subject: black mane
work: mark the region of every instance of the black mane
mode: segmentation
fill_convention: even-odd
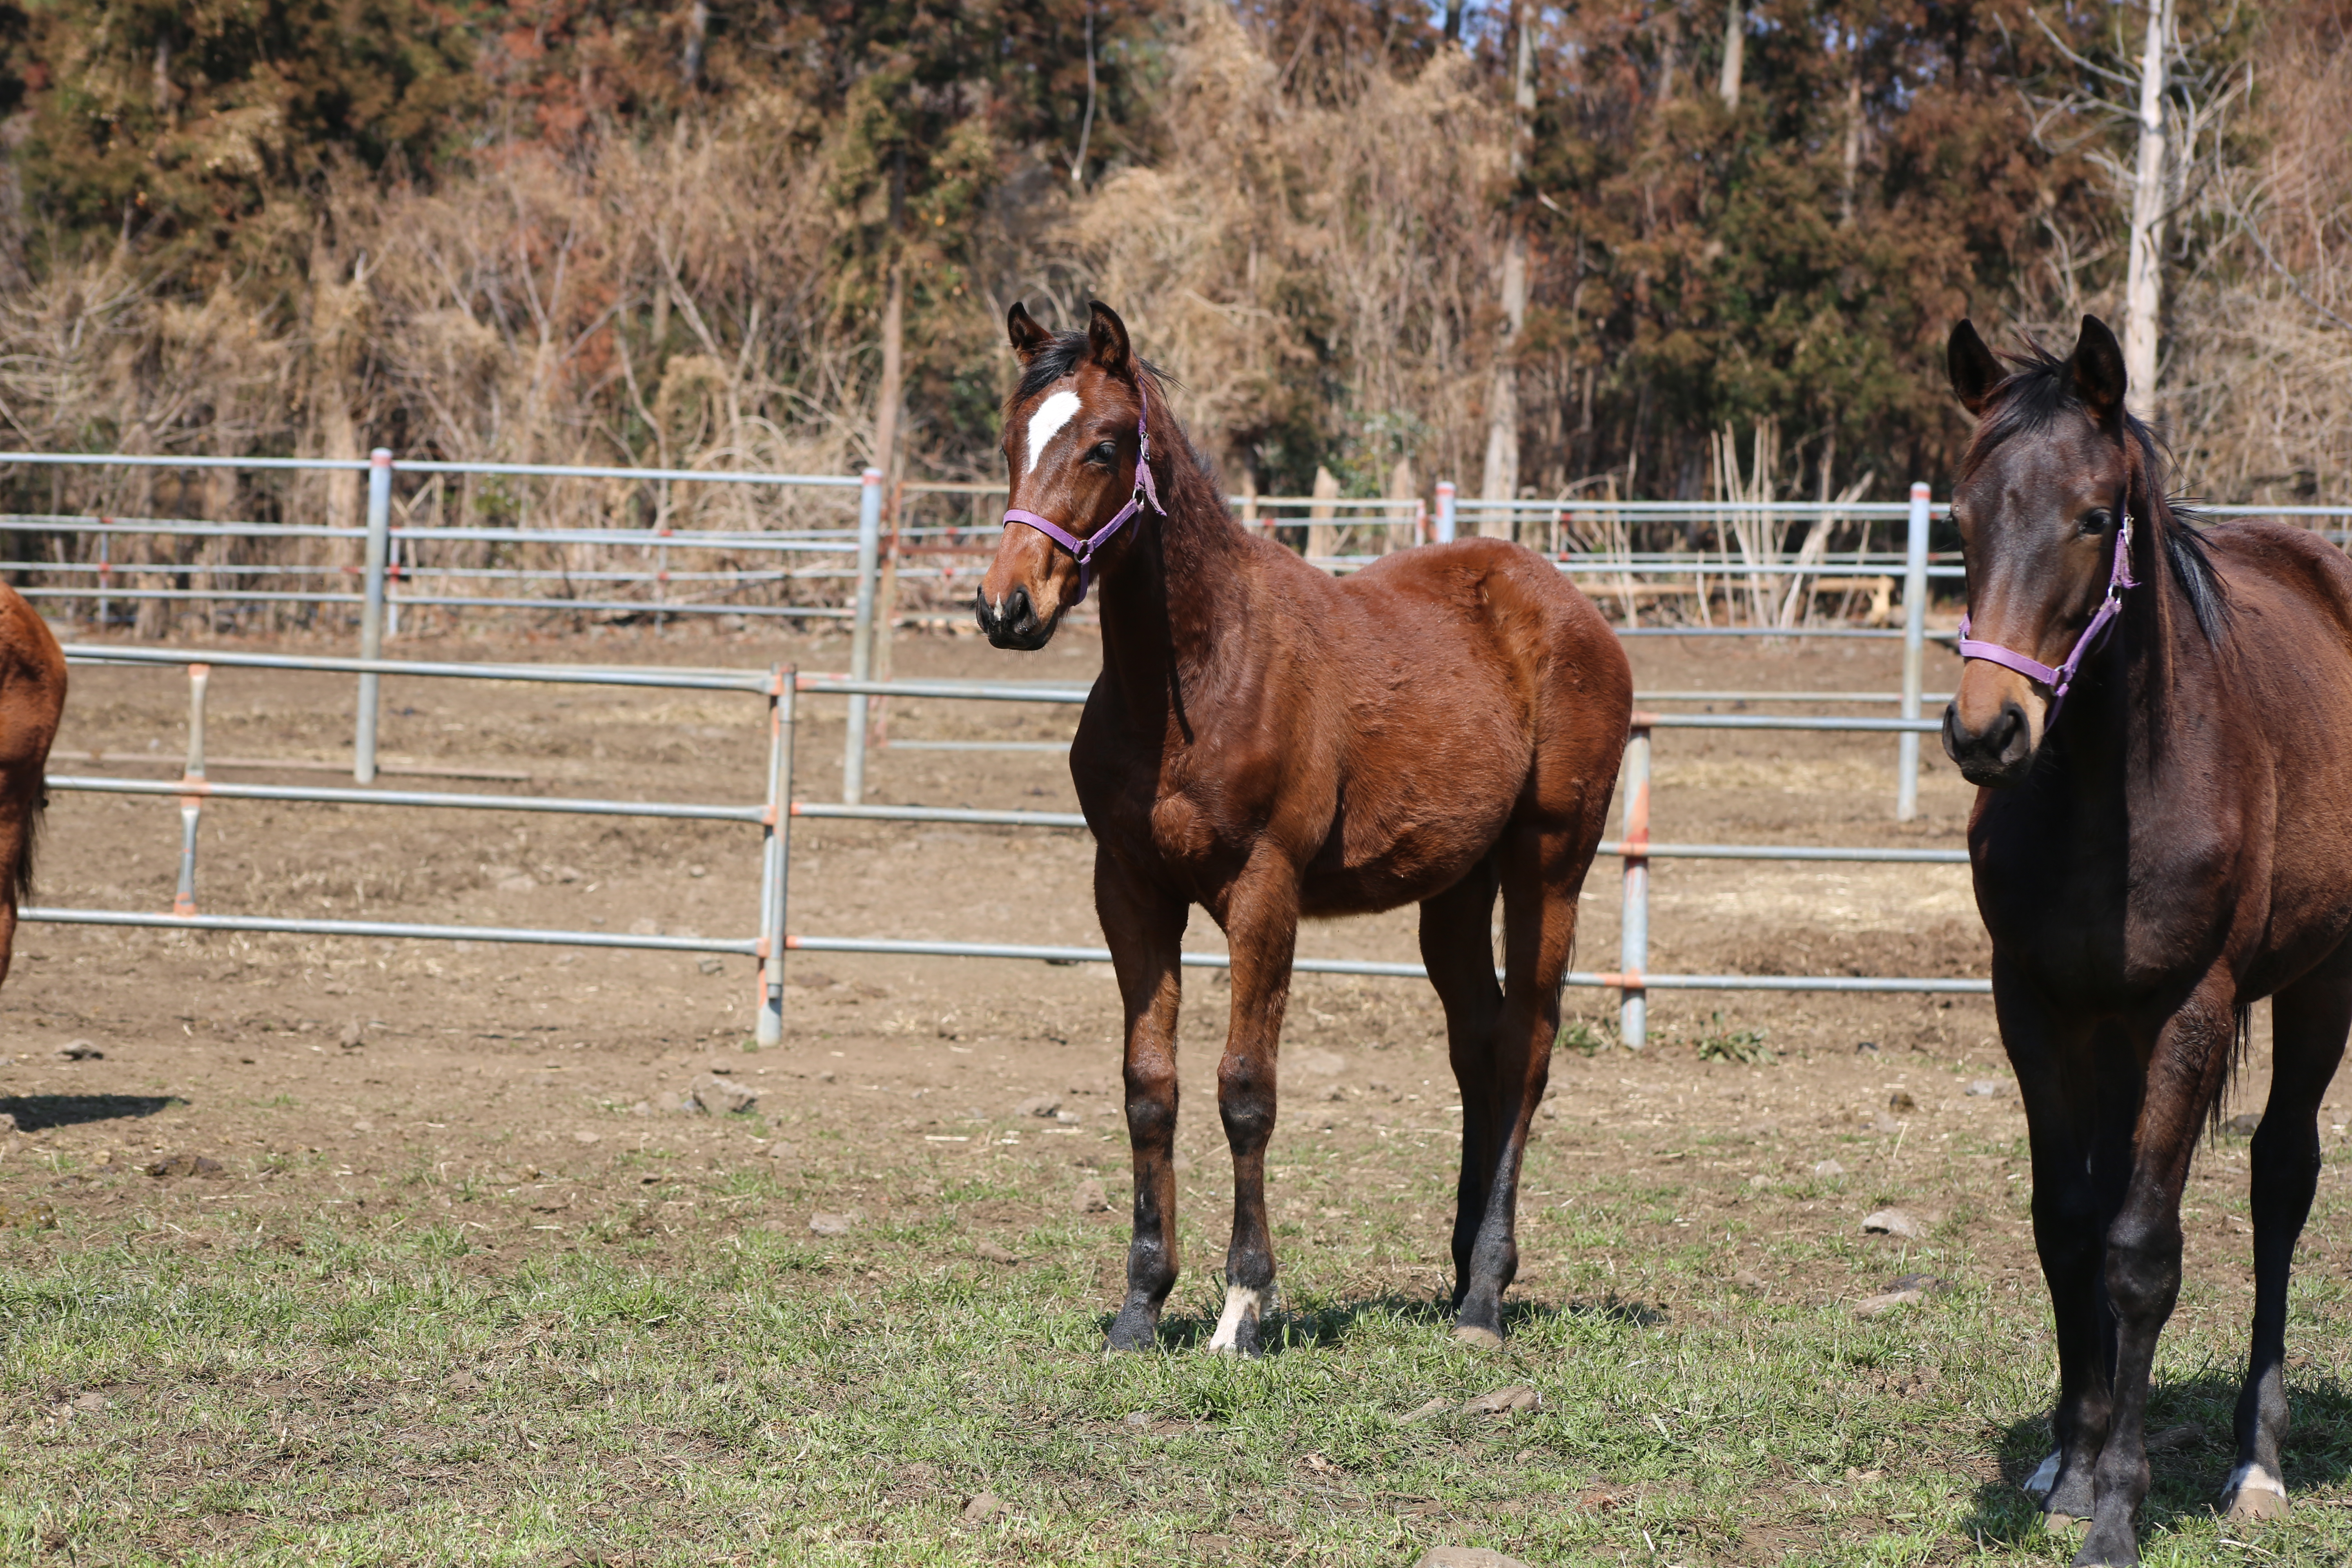
[[[2160,543],[2168,569],[2188,600],[2198,626],[2209,642],[2218,642],[2228,627],[2230,613],[2226,591],[2211,563],[2194,509],[2165,493],[2159,481],[2166,465],[2158,439],[2147,424],[2126,409],[2120,415],[2123,439],[2137,451],[2145,490],[2139,509]],[[2076,388],[2072,364],[2029,337],[2022,352],[2004,356],[2016,367],[1993,391],[1973,449],[1982,454],[2017,436],[2039,433],[2064,414],[2089,414]]]
[[[1014,395],[1016,402],[1028,400],[1075,372],[1088,350],[1088,333],[1082,330],[1054,334],[1047,344],[1037,352],[1024,366]],[[1146,383],[1146,394],[1161,395],[1176,384],[1153,363],[1130,355],[1139,379]]]

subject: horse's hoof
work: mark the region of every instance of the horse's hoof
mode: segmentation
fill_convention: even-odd
[[[1138,1352],[1157,1349],[1157,1323],[1145,1312],[1123,1310],[1108,1331],[1105,1347],[1107,1355],[1123,1352]]]
[[[2127,1524],[2118,1531],[2107,1532],[2095,1528],[2074,1560],[2073,1568],[2134,1568],[2139,1562],[2135,1531]]]
[[[1498,1352],[1504,1345],[1503,1336],[1494,1331],[1473,1324],[1459,1324],[1453,1331],[1453,1339],[1465,1348],[1482,1352]]]
[[[2234,1472],[2225,1491],[2225,1517],[2232,1521],[2257,1521],[2284,1518],[2290,1508],[2282,1480],[2260,1465],[2246,1465]]]
[[[2087,1530],[2092,1521],[2089,1517],[2077,1515],[2061,1510],[2045,1510],[2042,1516],[2043,1526],[2050,1532],[2063,1534],[2078,1534]]]
[[[1260,1353],[1260,1331],[1263,1311],[1269,1303],[1272,1291],[1229,1284],[1220,1319],[1207,1348],[1211,1351],[1251,1358]]]

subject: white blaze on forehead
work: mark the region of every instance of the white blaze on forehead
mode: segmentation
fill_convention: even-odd
[[[1080,410],[1082,403],[1076,393],[1066,390],[1054,393],[1034,410],[1027,426],[1027,463],[1025,471],[1034,473],[1045,447]]]

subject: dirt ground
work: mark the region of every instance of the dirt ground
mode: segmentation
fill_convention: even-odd
[[[1104,1305],[1115,1302],[1126,1165],[1118,1096],[1117,995],[1107,967],[824,955],[793,963],[782,1047],[748,1050],[756,983],[748,959],[29,925],[0,1007],[0,1103],[21,1131],[0,1139],[0,1198],[18,1212],[79,1211],[87,1224],[52,1231],[193,1249],[218,1243],[214,1205],[311,1218],[342,1205],[447,1215],[450,1192],[394,1180],[422,1168],[479,1184],[463,1215],[484,1268],[590,1243],[594,1229],[804,1228],[807,1216],[717,1194],[650,1212],[637,1194],[653,1159],[719,1172],[761,1159],[840,1176],[840,1200],[887,1212],[971,1161],[1019,1156],[1107,1184],[1099,1247]],[[1688,1174],[1692,1216],[1812,1168],[1862,1132],[1892,1162],[1927,1161],[1948,1184],[1946,1204],[1988,1208],[1982,1256],[2019,1279],[2033,1268],[2021,1215],[1991,1202],[2022,1176],[2021,1121],[1985,999],[1659,993],[1648,1054],[1562,1052],[1528,1183],[1532,1200],[1574,1187],[1581,1161],[1620,1154],[1623,1128],[1654,1126],[1654,1160]],[[746,826],[216,801],[204,815],[198,901],[207,910],[747,934],[754,923],[758,832]],[[757,799],[763,749],[756,698],[404,679],[385,684],[384,749],[415,766],[529,772],[529,784],[394,776],[392,785],[744,802]],[[1658,863],[1651,962],[1655,970],[1983,974],[1986,952],[1961,867]],[[1097,942],[1084,834],[802,821],[794,832],[791,926],[800,933]],[[1929,751],[1917,822],[1893,821],[1894,738],[1670,731],[1657,740],[1655,833],[1662,839],[1957,845],[1971,792]],[[1276,1166],[1304,1141],[1327,1152],[1450,1129],[1454,1104],[1434,997],[1419,983],[1302,975],[1290,1016]],[[51,808],[37,901],[58,906],[168,907],[179,822],[173,801],[59,791]],[[843,668],[845,639],[711,628],[404,641],[401,657]],[[208,743],[215,758],[347,758],[353,693],[348,678],[221,669],[214,672]],[[1631,645],[1643,689],[1894,689],[1899,650],[1883,642],[1769,648],[1647,638]],[[175,671],[78,667],[59,749],[101,754],[55,770],[170,775],[184,744],[185,687]],[[873,799],[1069,810],[1076,804],[1058,753],[884,750],[870,763]],[[1182,1032],[1192,1221],[1226,1213],[1213,1077],[1226,993],[1217,974],[1192,971]],[[971,637],[901,633],[897,674],[1085,681],[1099,645],[1074,631],[1034,657],[995,652]],[[887,715],[894,739],[1054,740],[1076,721],[1070,708],[907,701]],[[1305,953],[1410,958],[1407,910],[1304,932]],[[837,796],[842,702],[807,700],[799,794]],[[2191,1254],[2223,1280],[2243,1279],[2242,1223],[2210,1205],[2191,1211]],[[1581,963],[1614,966],[1617,868],[1601,863],[1585,899]],[[712,1071],[757,1091],[755,1114],[716,1118],[668,1110],[665,1100]],[[1403,1194],[1425,1243],[1395,1269],[1426,1281],[1444,1261],[1444,1212]],[[1757,1032],[1775,1063],[1699,1060],[1696,1039]],[[1857,1217],[1830,1200],[1787,1205],[1786,1226],[1849,1230]],[[215,765],[215,778],[335,783],[333,774]],[[1539,1294],[1552,1265],[1538,1236],[1517,1289]],[[1937,1164],[1953,1138],[2014,1152]],[[171,1155],[218,1163],[179,1176],[138,1173]],[[1696,1141],[1729,1134],[1739,1154],[1692,1162]],[[1773,1289],[1834,1296],[1851,1281],[1787,1279]],[[2260,1039],[2240,1100],[2259,1106],[2264,1059]],[[1614,998],[1586,991],[1570,1008],[1605,1023]],[[2200,1163],[2200,1181],[2237,1180],[2229,1154]],[[1016,1111],[1040,1097],[1061,1101],[1054,1120]]]

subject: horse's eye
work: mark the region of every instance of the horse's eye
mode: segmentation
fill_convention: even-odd
[[[1107,466],[1115,461],[1117,455],[1117,446],[1115,441],[1107,439],[1097,444],[1088,454],[1088,459],[1095,463]]]
[[[2113,514],[2105,509],[2095,509],[2081,518],[2079,525],[2081,531],[2086,535],[2103,535],[2113,523]]]

